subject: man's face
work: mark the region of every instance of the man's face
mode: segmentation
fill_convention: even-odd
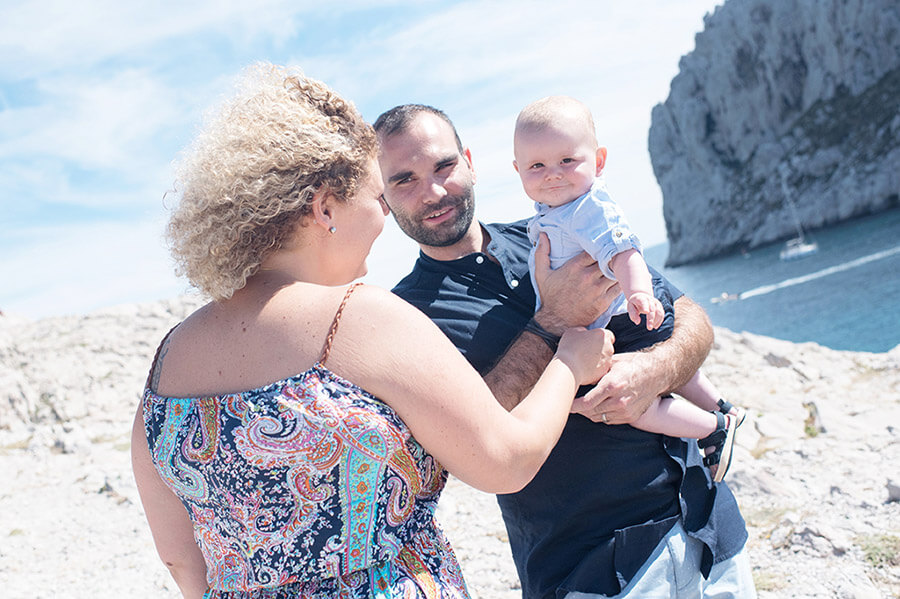
[[[405,130],[386,138],[380,138],[379,162],[385,187],[384,198],[402,231],[420,244],[435,247],[446,247],[455,244],[465,236],[473,220],[474,212],[474,173],[469,152],[460,153],[452,128],[442,119],[429,113],[419,113]]]

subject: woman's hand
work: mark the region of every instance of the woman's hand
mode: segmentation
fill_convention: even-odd
[[[600,328],[589,330],[581,327],[567,329],[561,338],[555,357],[565,363],[571,370],[579,385],[583,385],[596,383],[603,375],[607,373],[612,365],[614,334],[608,330]]]

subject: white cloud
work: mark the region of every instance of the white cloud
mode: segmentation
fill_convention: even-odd
[[[115,0],[88,0],[77,2],[58,0],[38,2],[24,0],[4,7],[4,18],[0,27],[0,39],[5,50],[0,61],[0,74],[8,79],[25,78],[74,66],[94,65],[108,59],[119,59],[123,56],[173,39],[221,33],[232,41],[246,43],[262,35],[283,41],[295,34],[294,15],[317,5],[313,1],[259,0],[248,2],[241,0],[208,0],[200,2],[122,2]]]
[[[5,312],[34,317],[50,314],[78,313],[113,304],[167,298],[186,290],[186,285],[176,279],[162,242],[162,226],[160,222],[144,221],[135,223],[100,222],[73,226],[39,227],[18,231],[3,246],[4,259],[0,263],[0,280],[5,281],[0,308]]]
[[[349,97],[359,99],[382,96],[447,94],[463,104],[468,96],[482,101],[492,96],[502,102],[502,92],[513,90],[527,99],[546,95],[548,86],[557,86],[559,93],[578,95],[619,83],[618,78],[634,78],[638,73],[633,68],[667,60],[666,70],[674,76],[679,55],[690,49],[693,34],[702,27],[702,15],[716,4],[711,0],[673,2],[662,0],[639,0],[628,3],[607,1],[588,4],[579,0],[558,0],[550,6],[545,2],[533,0],[513,3],[473,1],[450,5],[398,30],[393,22],[374,26],[367,34],[348,37],[345,50],[338,55],[294,56],[314,76],[326,79]],[[673,45],[678,48],[676,56],[670,55]]]
[[[143,155],[153,147],[154,137],[164,128],[184,120],[184,111],[177,99],[178,95],[153,75],[137,69],[127,69],[106,77],[65,76],[39,82],[42,105],[4,111],[0,120],[0,129],[4,133],[0,148],[0,158],[34,155],[41,157],[54,157],[69,161],[82,168],[112,168],[128,173],[140,174],[146,167],[146,159],[159,157]]]
[[[172,59],[171,44],[178,42],[183,48],[188,41],[200,48],[219,38],[230,46],[245,47],[263,40],[276,46],[290,42],[307,27],[315,29],[317,20],[326,16],[333,20],[362,9],[386,8],[405,3],[400,1],[347,0],[323,3],[317,0],[202,0],[191,1],[165,0],[154,2],[122,2],[118,0],[83,0],[76,2],[65,0],[5,0],[0,24],[0,78],[14,80],[40,76],[46,73],[139,56],[144,63],[158,64]]]

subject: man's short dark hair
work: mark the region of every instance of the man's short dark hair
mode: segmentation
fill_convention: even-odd
[[[378,137],[389,137],[405,130],[416,116],[421,113],[429,113],[443,120],[451,127],[460,153],[463,153],[463,146],[453,123],[444,112],[431,106],[419,104],[403,104],[390,109],[381,114],[376,120],[373,127]]]

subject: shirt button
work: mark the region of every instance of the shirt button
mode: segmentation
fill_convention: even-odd
[[[482,264],[484,261],[484,257],[480,255],[478,256],[477,256],[475,260],[477,264]]]
[[[518,286],[519,282],[518,280],[513,280],[509,283],[512,288],[516,288]]]

